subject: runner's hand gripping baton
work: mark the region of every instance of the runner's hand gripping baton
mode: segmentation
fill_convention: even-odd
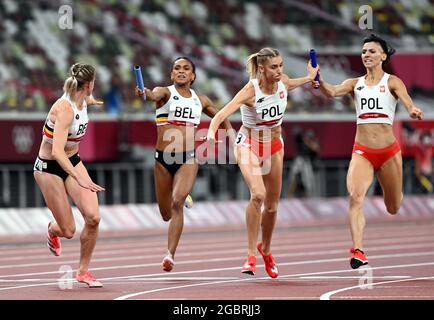
[[[311,49],[310,52],[310,56],[311,64],[313,68],[317,67],[316,51],[313,49]],[[317,81],[319,81],[319,77],[318,72],[314,80]],[[314,86],[315,89],[317,89],[320,87],[318,86]]]
[[[142,91],[144,91],[144,83],[142,75],[141,68],[139,65],[135,65],[137,66],[134,66],[134,70],[135,74],[137,87]],[[144,95],[144,100],[146,100],[146,95]]]

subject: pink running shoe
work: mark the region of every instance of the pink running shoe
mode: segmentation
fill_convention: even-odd
[[[60,238],[57,236],[51,235],[49,231],[49,228],[52,222],[50,221],[48,225],[47,236],[47,245],[52,253],[56,256],[60,256],[61,252],[61,245]]]
[[[88,270],[87,272],[83,272],[77,273],[76,278],[77,281],[83,283],[87,284],[89,288],[94,288],[103,287],[103,285],[98,281],[96,279]]]
[[[243,266],[241,272],[245,274],[254,275],[255,275],[256,269],[256,256],[252,256],[254,255],[250,256],[249,256],[247,260]]]
[[[169,252],[164,258],[162,262],[162,266],[164,271],[169,272],[172,270],[175,263],[173,258],[171,254]]]
[[[360,266],[367,265],[368,263],[368,259],[363,250],[352,248],[350,250],[351,255],[350,264],[352,268],[352,269],[356,269],[360,267]]]
[[[268,275],[272,278],[277,278],[278,276],[278,269],[271,252],[267,255],[264,255],[263,251],[262,250],[262,243],[259,243],[257,246],[258,251],[262,256],[264,261],[265,267],[265,269]]]

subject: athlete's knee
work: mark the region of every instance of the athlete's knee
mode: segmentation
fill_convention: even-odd
[[[70,225],[72,226],[62,227],[59,226],[63,237],[69,239],[73,238],[74,235],[76,231],[76,226],[74,225]]]
[[[178,195],[174,195],[172,198],[172,201],[171,206],[172,210],[174,210],[178,211],[182,209],[185,201],[185,198],[187,197],[183,197]]]
[[[101,218],[99,214],[93,214],[85,217],[85,223],[87,226],[95,228],[98,227],[101,220]]]
[[[160,213],[163,219],[163,221],[167,222],[168,221],[171,219],[171,212],[169,211],[161,211],[160,209]]]
[[[393,215],[397,214],[400,208],[401,204],[399,203],[394,203],[390,204],[386,204],[386,208],[388,213],[392,215]]]
[[[277,202],[276,204],[270,205],[266,205],[264,209],[264,214],[273,215],[277,214]]]
[[[162,218],[165,222],[169,221],[171,218],[171,208],[168,204],[164,203],[166,204],[159,204],[159,211]]]
[[[360,207],[364,204],[363,203],[365,196],[363,193],[356,191],[353,191],[349,192],[349,197],[350,207]]]
[[[251,193],[251,202],[256,206],[261,207],[265,200],[265,190],[253,190]]]

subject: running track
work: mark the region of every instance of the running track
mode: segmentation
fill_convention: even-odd
[[[222,300],[307,300],[414,299],[434,300],[434,219],[405,218],[392,221],[367,221],[365,248],[370,260],[370,269],[352,270],[349,266],[348,251],[351,244],[349,231],[346,221],[326,225],[278,226],[275,231],[273,242],[273,253],[279,266],[280,276],[276,279],[270,279],[265,273],[260,255],[258,255],[257,275],[253,277],[241,274],[240,269],[246,257],[246,232],[244,226],[222,229],[185,229],[176,256],[176,266],[170,274],[161,270],[161,261],[165,252],[166,236],[164,231],[131,235],[100,235],[90,269],[105,287],[91,289],[72,280],[71,267],[74,275],[77,267],[79,248],[78,236],[71,240],[63,240],[63,256],[57,257],[52,256],[44,243],[44,234],[30,242],[0,242],[0,300],[24,299],[63,300],[79,299],[84,300]]]

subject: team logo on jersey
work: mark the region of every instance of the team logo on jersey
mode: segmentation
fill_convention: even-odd
[[[79,118],[79,114],[78,114],[75,116],[76,120],[79,120],[80,116]]]
[[[363,86],[359,86],[361,87],[357,87],[356,90],[360,91],[365,87]]]
[[[174,96],[173,99],[175,100],[179,100],[179,97],[178,96]]]
[[[261,98],[257,100],[257,103],[262,103],[264,101],[265,97],[261,97]]]
[[[280,99],[283,99],[284,97],[284,92],[282,91],[278,93],[280,94],[279,95]]]
[[[385,87],[386,86],[382,85],[380,87],[380,92],[385,92]]]

